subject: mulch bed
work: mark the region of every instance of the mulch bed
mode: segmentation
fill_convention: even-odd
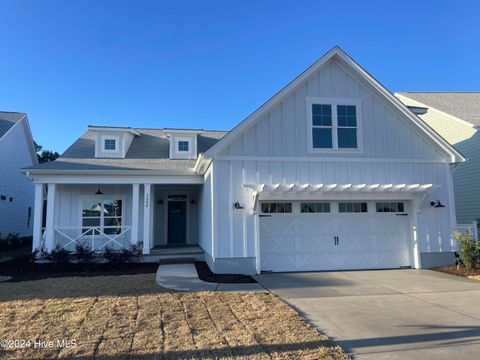
[[[457,265],[451,265],[453,266],[448,266],[440,267],[432,269],[433,270],[458,276],[463,277],[465,277],[476,280],[480,280],[480,266],[478,266],[474,269],[468,269],[464,266],[460,266],[457,270]]]
[[[207,282],[218,283],[257,283],[251,276],[238,274],[213,274],[208,266],[205,262],[194,262],[198,275],[200,279]]]
[[[18,258],[0,263],[0,276],[11,276],[12,278],[7,282],[15,282],[53,278],[80,276],[101,276],[124,275],[129,275],[155,273],[158,267],[158,263],[136,263],[132,262],[118,263],[69,263],[65,264],[45,263],[30,263],[22,261]]]

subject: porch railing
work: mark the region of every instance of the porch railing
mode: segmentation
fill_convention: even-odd
[[[107,234],[99,227],[71,226],[64,226],[62,227],[55,227],[55,245],[68,250],[74,250],[76,245],[81,245],[86,246],[95,251],[101,251],[108,247],[116,249],[128,248],[130,245],[130,238],[127,234],[131,231],[131,226],[123,226],[118,234]]]

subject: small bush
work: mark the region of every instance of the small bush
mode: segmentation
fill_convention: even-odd
[[[59,248],[57,247],[56,249],[52,250],[50,254],[47,255],[47,259],[56,264],[66,264],[70,263],[71,259],[71,253],[67,250],[63,248]]]
[[[459,253],[460,259],[467,269],[475,269],[478,259],[478,254],[479,248],[477,242],[474,240],[473,235],[470,231],[463,233],[458,231],[454,231],[455,238],[459,246]]]
[[[21,240],[19,234],[20,233],[12,233],[14,232],[7,234],[6,239],[7,243],[10,248],[13,249],[17,248],[21,246]]]
[[[75,249],[75,257],[81,262],[90,262],[94,260],[95,258],[95,253],[88,245],[84,244],[76,244]]]
[[[34,251],[29,253],[18,257],[18,259],[21,263],[30,264],[35,262],[37,258],[39,251],[37,250]]]
[[[126,249],[119,250],[115,250],[109,247],[106,247],[103,255],[105,259],[111,263],[117,263],[130,262],[138,259],[141,254],[140,249],[136,245],[132,245],[130,248]]]

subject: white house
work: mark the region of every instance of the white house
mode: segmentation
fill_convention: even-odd
[[[34,166],[38,164],[37,158],[29,125],[27,115],[23,113],[11,112],[0,112],[0,237],[4,238],[9,233],[17,233],[23,236],[32,236],[33,224],[34,185],[19,171],[22,167]]]
[[[44,247],[49,251],[57,246],[71,246],[77,242],[87,241],[96,248],[140,244],[146,255],[155,247],[197,244],[203,249],[205,260],[214,272],[251,274],[263,271],[285,271],[429,267],[453,262],[454,242],[451,229],[456,226],[451,167],[464,160],[462,155],[414,114],[343,51],[336,46],[228,133],[198,130],[118,128],[92,126],[56,161],[23,169],[36,185],[36,209],[41,207],[44,188],[49,189]],[[33,247],[42,246],[41,212],[36,211]]]
[[[453,180],[456,210],[456,217],[460,228],[468,228],[475,229],[475,223],[480,223],[480,98],[480,92],[405,92],[395,94],[404,104],[408,106],[423,120],[465,156],[468,160],[457,167],[453,173]]]

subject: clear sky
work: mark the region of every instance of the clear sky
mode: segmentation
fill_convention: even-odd
[[[86,130],[87,124],[145,127],[187,127],[211,129],[230,129],[238,123],[333,46],[338,44],[391,91],[480,91],[480,1],[417,0],[413,1],[248,1],[223,1],[69,0],[0,0],[0,110],[26,112],[29,117],[34,137],[44,147],[61,152]]]

